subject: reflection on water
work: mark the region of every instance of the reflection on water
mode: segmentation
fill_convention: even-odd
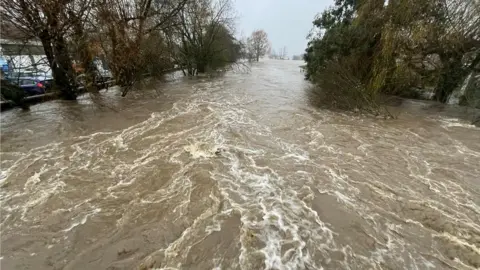
[[[34,106],[30,112],[10,111],[2,114],[1,207],[1,266],[6,269],[263,269],[472,269],[480,267],[480,130],[457,117],[457,109],[447,108],[441,112],[423,103],[406,101],[398,120],[383,120],[315,109],[310,106],[304,90],[307,86],[295,61],[267,61],[253,66],[250,73],[229,73],[217,78],[178,79],[159,85],[156,90],[131,93],[124,99],[116,89],[91,97],[82,97],[78,102],[54,101]]]

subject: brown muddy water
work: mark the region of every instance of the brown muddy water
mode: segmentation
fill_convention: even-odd
[[[480,267],[480,130],[457,117],[463,109],[440,106],[418,101],[404,101],[398,120],[384,120],[316,109],[307,100],[305,81],[296,61],[264,61],[253,66],[250,72],[231,72],[216,78],[178,79],[156,86],[155,90],[131,93],[123,99],[115,88],[96,97],[81,97],[78,102],[53,101],[33,106],[31,112],[11,111],[1,114],[1,269],[388,269],[474,269]]]

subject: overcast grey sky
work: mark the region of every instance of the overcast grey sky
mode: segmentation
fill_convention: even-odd
[[[307,43],[306,37],[311,29],[315,15],[322,11],[327,7],[333,4],[333,0],[234,0],[235,7],[238,15],[237,26],[237,35],[249,36],[254,29],[265,29],[272,44],[273,49],[277,50],[285,45],[289,56],[303,53],[306,47]]]

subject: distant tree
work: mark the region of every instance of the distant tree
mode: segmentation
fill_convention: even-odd
[[[279,56],[275,50],[273,49],[271,49],[269,54],[269,58],[274,59],[278,59],[279,57]]]
[[[287,53],[288,55],[287,50],[287,49],[284,45],[284,47],[280,49],[280,51],[279,58],[283,60],[287,59],[288,58]]]
[[[274,59],[275,59],[276,55],[276,51],[273,49],[271,49],[269,54],[269,58]]]
[[[254,59],[258,62],[260,57],[265,56],[269,49],[269,42],[267,34],[264,30],[255,30],[248,39],[248,46],[250,54],[254,57]]]
[[[293,55],[292,58],[292,60],[302,60],[303,56],[301,55]]]
[[[242,44],[233,37],[233,20],[231,14],[232,6],[230,0],[202,0],[196,1],[192,0],[188,0],[184,7],[176,16],[176,24],[168,30],[168,43],[172,52],[172,56],[180,66],[185,75],[194,75],[205,72],[209,69],[215,69],[233,63],[241,56]]]

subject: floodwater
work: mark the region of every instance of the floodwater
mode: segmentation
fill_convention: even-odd
[[[154,90],[132,92],[124,99],[117,90],[111,89],[99,96],[81,97],[78,102],[53,101],[33,106],[30,112],[10,111],[1,114],[1,269],[353,269],[474,269],[480,267],[480,129],[457,117],[462,109],[433,105],[418,101],[406,101],[399,109],[399,120],[385,120],[313,108],[305,95],[308,85],[299,69],[300,61],[265,61],[254,65],[249,72],[237,71],[213,78],[177,79],[156,86]]]

